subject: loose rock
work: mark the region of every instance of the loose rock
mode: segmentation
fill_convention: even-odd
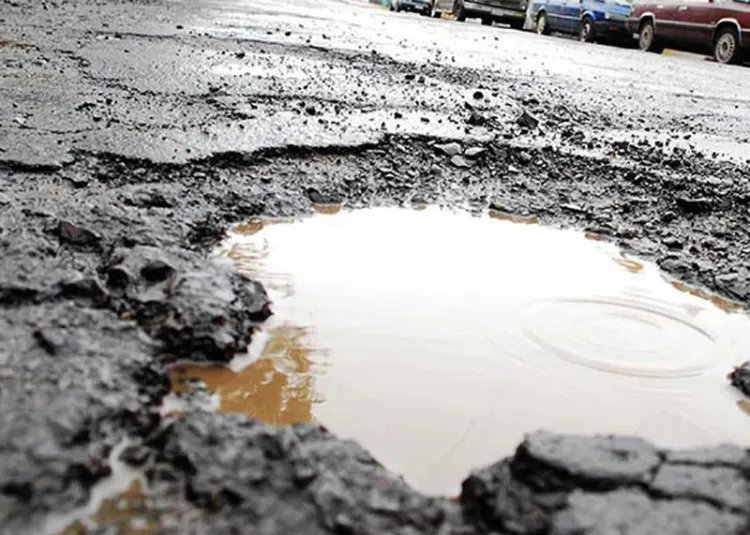
[[[435,145],[435,149],[443,154],[450,156],[460,155],[462,153],[462,149],[460,144],[456,142],[451,142],[451,143]]]
[[[454,155],[450,160],[451,164],[455,166],[455,167],[464,168],[469,168],[473,165],[472,164],[459,155]]]
[[[531,129],[536,129],[539,125],[539,119],[530,113],[526,110],[523,110],[520,116],[516,119],[516,123],[520,126]]]

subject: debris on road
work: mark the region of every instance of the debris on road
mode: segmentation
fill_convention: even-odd
[[[539,119],[524,109],[521,114],[516,120],[516,124],[523,127],[531,129],[536,129],[539,125]]]

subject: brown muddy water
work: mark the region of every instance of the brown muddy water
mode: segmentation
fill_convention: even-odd
[[[244,413],[277,425],[317,420],[341,437],[357,439],[386,466],[426,493],[455,494],[468,471],[511,454],[525,433],[542,428],[558,432],[639,434],[665,447],[692,447],[725,442],[750,443],[750,418],[738,405],[740,398],[727,384],[726,375],[750,350],[750,322],[733,304],[665,278],[653,265],[622,255],[613,245],[573,231],[564,231],[506,217],[475,216],[432,208],[418,210],[387,208],[350,211],[327,208],[305,220],[256,222],[238,227],[215,254],[264,284],[274,302],[274,316],[260,328],[248,355],[225,367],[180,366],[171,373],[176,392],[182,391],[186,380],[202,379],[214,394],[219,410]]]
[[[109,465],[113,474],[97,483],[92,489],[89,504],[63,515],[53,515],[47,518],[41,533],[60,535],[84,535],[94,530],[120,535],[155,535],[161,532],[161,526],[157,515],[145,492],[146,488],[145,478],[136,470],[129,467],[120,460],[120,456],[128,444],[124,441],[114,448],[109,457]]]

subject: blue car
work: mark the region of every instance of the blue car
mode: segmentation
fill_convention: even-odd
[[[632,9],[631,1],[627,0],[535,0],[533,5],[536,33],[547,35],[551,32],[557,32],[578,35],[582,41],[591,42],[619,39],[629,42],[630,35],[627,30],[626,24]]]

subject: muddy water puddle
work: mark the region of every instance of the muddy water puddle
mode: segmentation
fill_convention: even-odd
[[[236,228],[216,254],[232,260],[240,271],[263,282],[274,301],[274,316],[260,329],[249,354],[226,367],[181,366],[171,372],[177,392],[190,380],[202,379],[216,396],[219,410],[244,413],[272,423],[318,421],[340,436],[358,440],[386,466],[427,493],[454,493],[469,470],[511,454],[525,433],[542,428],[560,432],[639,434],[665,447],[691,447],[729,441],[750,444],[750,420],[737,405],[738,395],[727,385],[726,374],[750,349],[750,325],[744,313],[728,313],[733,304],[667,280],[653,265],[622,255],[613,245],[585,235],[486,215],[479,217],[432,208],[418,210],[383,208],[354,211],[326,208],[307,220],[254,223]]]
[[[129,467],[119,459],[127,444],[123,442],[114,448],[109,457],[109,465],[112,470],[111,475],[101,480],[92,488],[89,503],[83,507],[63,515],[53,515],[48,518],[42,532],[57,535],[84,535],[94,530],[119,535],[155,535],[162,532],[158,516],[149,502],[145,492],[145,479],[141,473]]]

